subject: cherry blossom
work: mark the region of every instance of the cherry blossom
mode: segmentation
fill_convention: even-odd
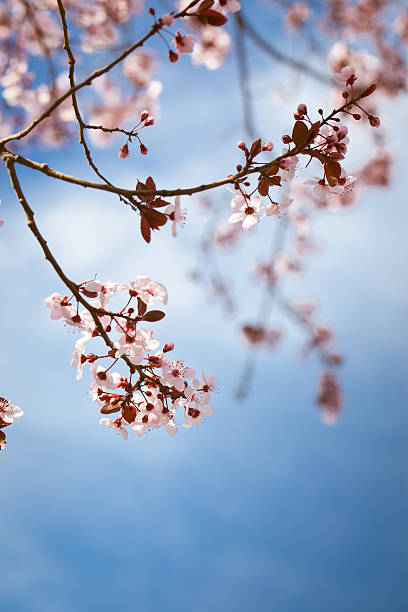
[[[165,214],[169,216],[169,217],[172,222],[172,233],[173,237],[177,237],[177,224],[184,225],[186,217],[186,211],[181,208],[180,201],[180,197],[176,196],[174,205],[169,205],[165,210]]]
[[[178,54],[188,54],[193,52],[194,48],[195,41],[195,37],[191,35],[182,35],[178,29],[175,37],[172,42],[176,47]]]
[[[340,83],[344,83],[346,85],[353,85],[356,79],[356,76],[354,67],[350,66],[344,66],[341,70],[340,72],[334,73],[333,77],[336,81]]]
[[[231,206],[234,212],[229,216],[228,221],[230,223],[237,223],[242,222],[242,228],[244,231],[248,231],[254,227],[261,218],[260,212],[263,206],[263,200],[258,196],[250,197],[240,194],[232,199]]]

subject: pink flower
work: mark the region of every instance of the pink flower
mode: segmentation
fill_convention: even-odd
[[[195,37],[191,35],[182,35],[178,29],[176,33],[175,39],[173,39],[172,44],[175,44],[177,50],[179,54],[185,54],[192,53],[194,49]]]
[[[116,419],[115,421],[111,421],[111,420],[105,417],[100,419],[99,423],[102,425],[111,429],[118,432],[123,438],[127,440],[128,438],[128,432],[121,424],[122,419],[120,418]]]
[[[186,211],[180,207],[180,197],[176,196],[174,205],[170,205],[166,208],[165,212],[169,217],[172,222],[172,233],[173,237],[177,237],[177,223],[183,226],[186,218]]]
[[[265,212],[267,216],[274,216],[280,218],[282,211],[289,207],[294,200],[290,198],[285,194],[283,194],[281,199],[281,203],[274,202],[270,202],[267,206]]]
[[[63,317],[68,318],[72,318],[76,313],[75,309],[70,305],[63,305],[66,299],[57,293],[53,293],[52,295],[44,300],[44,304],[51,309],[50,318],[54,320],[59,319]]]
[[[203,383],[196,379],[193,380],[193,386],[196,391],[199,392],[202,397],[202,401],[204,404],[208,404],[210,400],[210,392],[214,392],[216,390],[216,386],[214,377],[211,373],[207,378],[205,375],[203,370],[201,370],[201,374],[203,381]]]
[[[185,428],[189,428],[193,425],[197,426],[202,421],[205,416],[211,416],[214,412],[212,406],[205,406],[200,410],[192,408],[186,408],[185,413],[186,422],[184,422],[182,426]]]
[[[137,296],[141,299],[148,305],[152,304],[156,299],[164,304],[167,304],[168,298],[167,288],[164,285],[145,276],[138,275],[137,280],[121,286],[121,289],[127,289],[136,292]]]
[[[91,338],[91,334],[86,334],[76,342],[75,346],[75,350],[72,357],[71,362],[72,367],[77,367],[77,372],[76,379],[79,381],[82,377],[83,371],[83,367],[86,361],[85,354],[84,356],[85,350],[85,342]]]
[[[178,391],[182,392],[185,387],[185,379],[192,379],[195,375],[194,369],[184,366],[183,360],[176,360],[171,362],[164,362],[162,366],[163,372],[162,376],[160,377],[160,381],[167,386],[176,388]]]
[[[174,16],[170,13],[162,17],[162,21],[163,25],[170,27],[173,24],[174,20]]]
[[[11,424],[15,418],[20,418],[24,414],[22,409],[11,402],[4,398],[0,398],[0,418],[4,423]]]
[[[0,228],[4,225],[4,221],[0,219]]]
[[[255,196],[251,199],[240,194],[233,198],[231,205],[233,212],[228,219],[228,223],[237,223],[242,221],[242,228],[244,231],[248,231],[254,227],[260,218],[260,211],[263,205],[263,201],[259,196]]]
[[[348,65],[343,67],[340,72],[333,74],[333,78],[339,83],[347,85],[353,85],[357,78],[356,76],[354,67]]]

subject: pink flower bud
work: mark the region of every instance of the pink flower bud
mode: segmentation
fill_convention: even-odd
[[[173,23],[174,22],[174,18],[172,14],[168,14],[163,17],[162,16],[162,21],[163,25],[167,26],[171,26]]]
[[[146,126],[150,126],[154,124],[154,117],[150,116],[149,115],[145,121],[144,125]]]
[[[140,117],[140,121],[145,121],[149,116],[149,111],[147,110],[143,110],[141,113]]]
[[[290,136],[288,135],[283,135],[282,138],[282,142],[285,144],[289,144],[292,140]]]
[[[121,147],[118,153],[119,157],[119,158],[124,159],[130,156],[127,142],[126,144]]]
[[[269,141],[265,141],[263,144],[262,149],[264,151],[272,151],[273,149],[273,143]]]
[[[165,353],[170,351],[174,349],[174,343],[166,343],[163,348],[163,353]]]
[[[242,149],[240,150],[245,150],[246,147],[244,141],[239,141],[237,144],[238,148]]]
[[[297,112],[303,115],[306,115],[307,113],[307,106],[304,104],[299,104],[297,108]]]
[[[142,143],[140,145],[140,150],[141,154],[146,155],[147,155],[148,151],[147,147]]]

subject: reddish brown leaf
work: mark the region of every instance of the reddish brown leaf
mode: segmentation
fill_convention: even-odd
[[[261,196],[267,196],[269,191],[269,182],[268,178],[264,177],[263,177],[259,180],[258,187],[258,191]]]
[[[203,0],[203,2],[201,2],[197,10],[198,13],[200,13],[209,9],[213,6],[214,2],[214,0]]]
[[[281,183],[281,176],[273,176],[269,178],[269,184],[272,185],[280,185]]]
[[[117,405],[112,406],[109,403],[102,406],[101,411],[100,409],[101,414],[111,414],[116,413],[120,411],[120,407]]]
[[[146,180],[146,189],[151,190],[156,190],[156,186],[154,181],[152,177],[149,176]]]
[[[212,9],[207,9],[201,12],[197,17],[202,23],[218,27],[223,25],[227,22],[227,18],[221,13]]]
[[[144,207],[143,210],[143,214],[147,220],[152,230],[153,229],[159,229],[159,227],[165,225],[168,220],[168,216],[152,208]]]
[[[335,186],[338,182],[338,180],[341,174],[341,165],[336,161],[331,159],[326,162],[325,167],[325,172],[327,180],[330,186]]]
[[[142,236],[147,243],[149,243],[151,239],[151,232],[150,225],[148,221],[145,217],[143,213],[141,211],[141,223],[140,227]]]
[[[252,143],[249,154],[251,158],[255,157],[257,155],[261,152],[261,138],[258,139]]]
[[[146,303],[138,297],[137,299],[138,307],[138,315],[139,317],[145,314],[147,307]]]
[[[84,288],[80,288],[80,291],[86,296],[90,298],[95,298],[99,295],[98,294],[97,292],[88,291],[88,290]]]
[[[162,311],[158,310],[154,310],[147,312],[142,318],[141,316],[141,320],[152,322],[158,321],[164,318],[166,314]]]
[[[122,415],[125,420],[129,423],[131,423],[135,420],[136,416],[136,408],[133,406],[126,405],[122,410]]]
[[[277,174],[277,173],[279,169],[279,164],[278,164],[274,162],[270,164],[264,172],[265,174],[269,176]]]
[[[293,128],[292,135],[292,139],[297,147],[302,147],[307,141],[309,137],[309,130],[306,124],[302,121],[296,121]]]
[[[160,198],[157,198],[151,202],[150,205],[155,208],[163,207],[169,205],[169,202],[167,202],[164,200]]]
[[[314,138],[318,135],[321,123],[322,122],[318,121],[314,123],[313,123],[309,130],[309,139],[308,137],[309,142],[313,142]]]

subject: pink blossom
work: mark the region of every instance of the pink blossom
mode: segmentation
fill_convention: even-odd
[[[342,84],[349,85],[353,85],[357,78],[356,76],[354,67],[347,65],[342,68],[340,72],[333,73],[333,78],[338,82]]]
[[[169,216],[169,217],[172,222],[172,233],[173,237],[177,237],[177,224],[184,225],[186,217],[186,211],[183,209],[181,209],[180,202],[180,197],[176,195],[174,205],[169,205],[165,210],[165,214]]]
[[[173,45],[174,43],[179,54],[185,54],[192,53],[194,49],[195,37],[191,35],[181,35],[180,30],[176,30],[176,35],[172,42]]]
[[[211,416],[214,412],[212,407],[208,405],[204,407],[200,410],[192,408],[187,408],[185,411],[185,417],[187,420],[181,425],[185,428],[189,428],[194,425],[196,426],[201,423],[205,416]]]
[[[99,423],[102,425],[115,431],[121,435],[124,439],[128,440],[128,432],[126,428],[122,426],[121,421],[122,423],[122,419],[116,419],[115,421],[111,421],[111,420],[105,417],[100,419]]]
[[[260,214],[263,204],[262,198],[255,196],[250,199],[249,197],[245,197],[241,194],[234,197],[231,203],[231,207],[234,212],[229,216],[228,221],[230,223],[235,223],[242,222],[242,228],[244,231],[248,231],[254,227],[260,218]]]
[[[193,388],[201,394],[203,403],[207,404],[210,400],[210,393],[216,391],[216,386],[214,377],[211,373],[207,378],[205,375],[203,370],[201,370],[201,375],[203,380],[202,382],[196,379],[193,380]]]
[[[76,342],[75,346],[75,350],[72,357],[71,362],[72,367],[77,367],[77,372],[76,379],[79,380],[82,378],[83,370],[84,365],[86,361],[84,354],[85,350],[85,342],[91,338],[91,334],[86,334]]]
[[[162,22],[164,25],[169,27],[173,24],[174,20],[174,16],[170,13],[161,18]]]
[[[4,398],[0,398],[0,420],[9,425],[13,423],[14,418],[20,418],[24,414],[22,409],[18,406],[15,405],[11,402]]]
[[[71,305],[62,305],[61,302],[64,304],[66,299],[57,293],[53,293],[50,297],[44,299],[44,303],[47,307],[51,309],[50,318],[54,320],[57,320],[63,317],[68,318],[72,318],[76,313],[75,309]]]
[[[163,373],[160,379],[162,383],[171,387],[175,387],[180,392],[184,390],[185,384],[184,379],[192,379],[195,375],[194,369],[184,366],[183,360],[175,360],[171,362],[164,362],[162,366]]]
[[[138,275],[137,280],[121,286],[122,289],[126,289],[134,292],[148,305],[152,304],[156,299],[164,304],[167,304],[168,298],[167,288],[161,282],[153,281],[147,277],[142,275]]]

